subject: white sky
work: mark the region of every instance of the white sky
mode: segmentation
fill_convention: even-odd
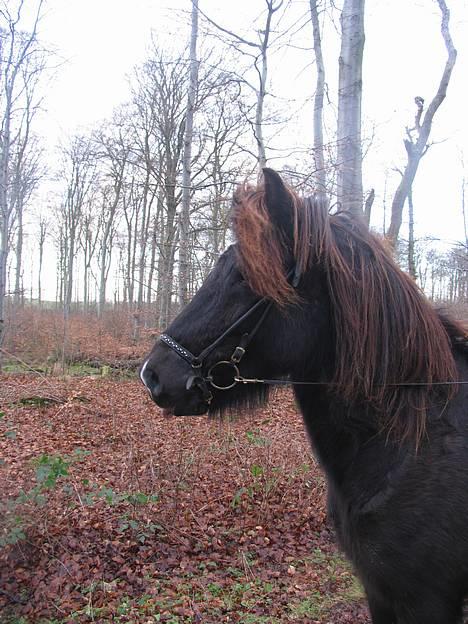
[[[190,9],[190,0],[46,0],[46,10],[39,29],[41,39],[55,49],[65,62],[58,70],[46,96],[43,127],[51,147],[71,133],[112,115],[113,108],[128,97],[128,76],[134,66],[143,60],[153,30],[158,41],[178,50],[189,38],[188,20],[179,11]],[[391,169],[404,163],[405,154],[402,141],[404,130],[414,119],[414,96],[423,96],[427,104],[434,94],[446,59],[446,54],[440,32],[440,14],[435,0],[367,0],[364,63],[364,105],[365,133],[375,135],[364,166],[365,186],[376,188],[374,224],[381,227],[382,217],[380,212],[386,172],[390,171],[387,201],[389,204],[399,177]],[[447,97],[435,119],[432,140],[438,141],[423,159],[414,188],[417,235],[431,234],[447,242],[463,238],[461,210],[461,178],[460,151],[464,152],[468,168],[468,99],[467,88],[468,66],[468,0],[447,0],[451,13],[451,33],[459,54]],[[312,96],[315,82],[311,51],[284,52],[272,59],[270,70],[274,80],[272,91],[280,97],[304,95]],[[263,10],[264,0],[199,0],[200,9],[227,27],[252,37],[252,19]],[[323,43],[332,112],[336,101],[339,45],[338,36],[339,22],[325,30]],[[297,122],[291,122],[288,144],[312,143],[310,126],[300,127]],[[307,12],[308,0],[293,0],[293,11]],[[306,107],[307,123],[311,117],[311,109]],[[26,5],[35,6],[35,0],[26,0]],[[284,163],[274,161],[274,167]]]

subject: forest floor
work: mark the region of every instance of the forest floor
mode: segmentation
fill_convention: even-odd
[[[33,375],[3,374],[0,378],[0,618],[1,624],[41,624],[86,622],[279,624],[284,622],[333,624],[370,622],[362,590],[336,545],[326,515],[324,479],[312,456],[300,417],[288,390],[276,391],[267,407],[237,419],[220,422],[205,418],[165,418],[137,381],[86,376],[63,379]]]

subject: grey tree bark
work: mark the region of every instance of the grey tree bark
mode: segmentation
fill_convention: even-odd
[[[337,144],[337,197],[340,208],[361,216],[363,207],[362,160],[361,127],[362,73],[362,63],[365,37],[364,32],[364,0],[345,0],[340,20],[342,33],[339,63],[338,109]]]
[[[179,299],[182,306],[188,303],[189,260],[190,206],[192,193],[191,182],[193,127],[198,85],[198,68],[197,49],[198,27],[198,0],[192,0],[190,55],[190,65],[185,123],[184,144],[182,163],[182,204],[180,216],[179,273]]]
[[[324,152],[323,125],[323,110],[325,90],[325,67],[323,58],[317,0],[310,0],[310,11],[313,30],[313,37],[316,68],[316,86],[314,98],[314,113],[313,117],[314,139],[314,145],[313,150],[315,165],[315,178],[318,191],[324,193],[326,190],[326,172]]]
[[[408,235],[408,272],[415,280],[417,276],[415,256],[415,248],[414,225],[414,210],[412,190],[410,187],[408,194],[408,214],[409,218]]]
[[[48,232],[49,223],[45,217],[41,216],[39,222],[38,252],[39,253],[38,272],[38,305],[41,306],[42,304],[42,270],[43,264],[44,248],[46,239]]]

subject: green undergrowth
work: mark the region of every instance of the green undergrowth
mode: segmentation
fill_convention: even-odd
[[[108,506],[121,509],[117,531],[121,535],[143,544],[152,535],[161,531],[162,527],[156,523],[142,522],[137,511],[146,506],[157,503],[159,499],[157,494],[138,491],[116,491],[106,485],[100,485],[82,477],[78,483],[71,478],[74,464],[82,462],[91,452],[76,447],[71,454],[62,456],[43,454],[32,459],[31,464],[34,470],[34,486],[26,490],[22,489],[17,496],[0,501],[0,547],[17,544],[26,540],[28,529],[36,523],[36,518],[47,505],[51,497],[56,493],[60,493],[69,510],[79,506],[84,507],[102,503]]]

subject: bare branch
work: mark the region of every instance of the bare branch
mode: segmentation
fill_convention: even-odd
[[[392,213],[390,226],[387,233],[387,237],[391,245],[395,247],[402,221],[403,207],[411,191],[421,158],[427,153],[429,146],[428,141],[434,117],[436,113],[446,96],[448,86],[456,60],[457,53],[450,35],[449,26],[450,13],[444,0],[437,0],[441,13],[441,31],[447,52],[447,58],[436,94],[431,101],[421,122],[423,112],[424,100],[419,96],[414,99],[417,107],[414,130],[417,136],[414,138],[411,130],[407,130],[408,139],[403,140],[407,152],[408,158],[402,178],[396,190],[392,204]]]

